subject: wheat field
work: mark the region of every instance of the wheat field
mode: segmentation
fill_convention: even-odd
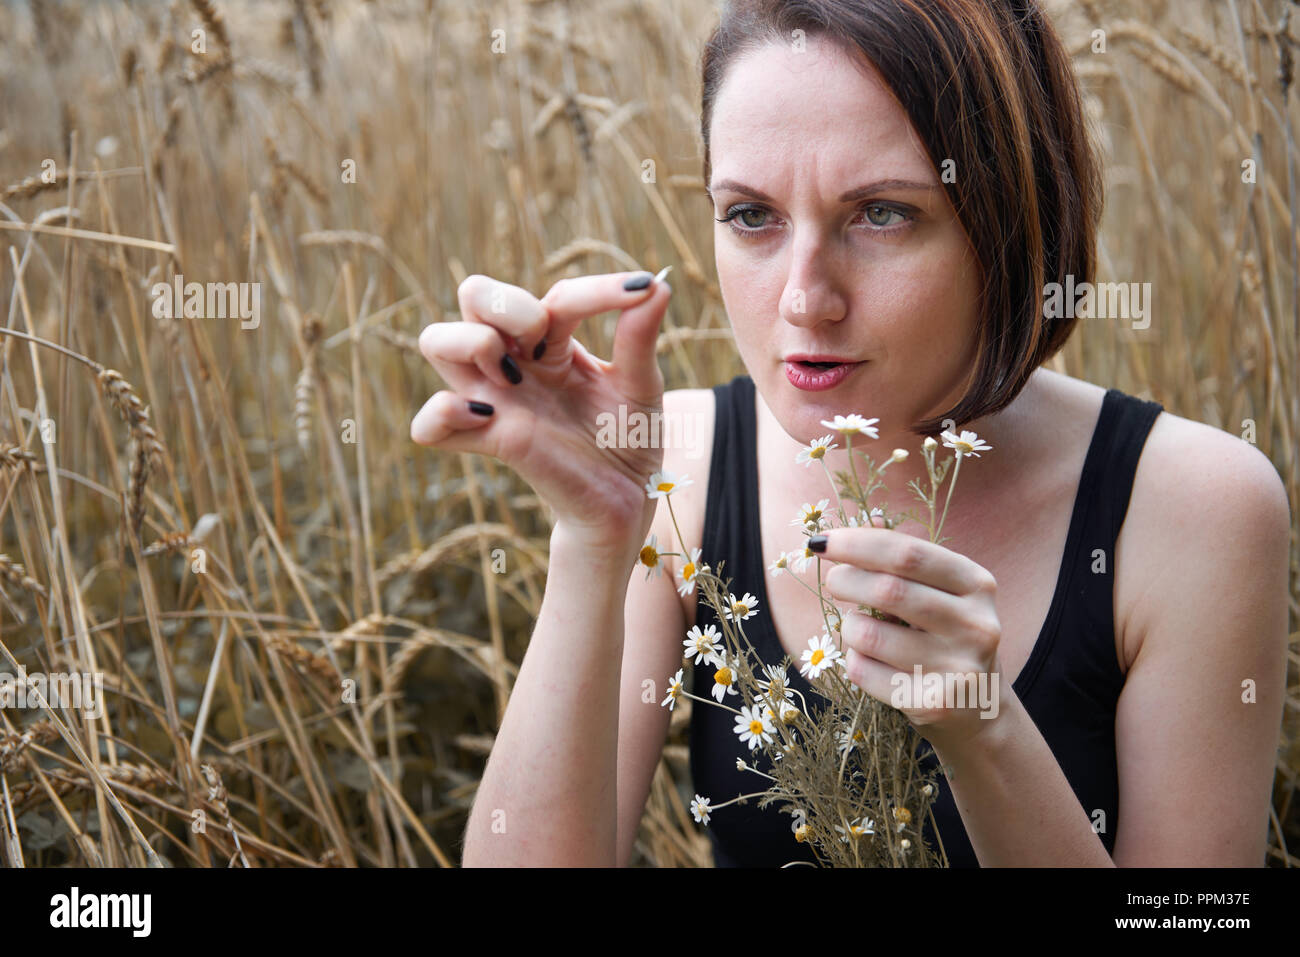
[[[712,266],[713,222],[701,179],[698,55],[717,11],[691,0],[548,2],[193,2],[108,4],[37,1],[0,5],[0,592],[0,671],[102,673],[104,711],[0,709],[0,861],[29,866],[458,866],[465,819],[544,591],[550,525],[528,485],[496,462],[415,447],[409,419],[441,384],[414,345],[421,327],[457,317],[456,287],[471,272],[499,277],[540,294],[564,276],[674,265],[674,295],[658,350],[668,388],[711,386],[741,372]],[[1297,222],[1295,57],[1300,29],[1283,0],[1045,2],[1074,57],[1106,175],[1099,278],[1150,280],[1161,304],[1149,329],[1084,322],[1051,367],[1253,440],[1284,478],[1294,515],[1300,505]],[[679,707],[641,826],[636,865],[710,866],[708,841],[691,818],[685,732],[690,707]],[[1276,771],[1269,862],[1300,865],[1300,567],[1293,530],[1288,698]],[[150,290],[178,275],[194,281],[260,284],[260,321],[157,316]],[[613,315],[587,323],[579,337],[595,355],[609,355]]]

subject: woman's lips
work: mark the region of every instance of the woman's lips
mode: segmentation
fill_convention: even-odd
[[[839,384],[863,363],[859,362],[841,363],[825,368],[808,362],[786,361],[784,367],[787,378],[796,388],[806,391],[821,391],[833,388]]]

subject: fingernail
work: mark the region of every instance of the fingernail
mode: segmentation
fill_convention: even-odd
[[[476,414],[484,416],[492,415],[494,412],[494,407],[490,404],[474,400],[468,400],[468,407],[470,411]]]
[[[500,365],[506,377],[513,384],[519,384],[522,380],[522,373],[512,357],[508,354],[502,356]]]
[[[645,272],[625,281],[623,285],[624,290],[629,291],[637,291],[646,289],[650,285],[654,278],[652,274]]]
[[[806,543],[806,547],[815,553],[822,553],[826,550],[827,538],[825,535],[816,535],[808,538]]]
[[[536,345],[531,356],[535,360],[540,359],[547,347],[547,343],[545,339],[543,339]]]

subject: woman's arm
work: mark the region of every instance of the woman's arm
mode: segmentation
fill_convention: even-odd
[[[1262,866],[1286,672],[1289,506],[1277,472],[1263,455],[1216,430],[1195,429],[1200,444],[1181,443],[1177,461],[1150,462],[1159,488],[1129,509],[1139,545],[1123,558],[1150,570],[1129,624],[1140,638],[1140,650],[1128,673],[1117,707],[1116,738],[1119,784],[1118,829],[1112,861],[1047,745],[1016,697],[1003,685],[1002,712],[990,727],[961,742],[930,739],[941,761],[953,769],[951,787],[971,843],[982,865]]]
[[[618,736],[619,674],[624,642],[624,597],[637,553],[601,553],[569,539],[559,525],[552,535],[546,589],[538,618],[476,796],[464,838],[463,866],[547,865],[552,866],[615,866],[617,839],[616,769]]]

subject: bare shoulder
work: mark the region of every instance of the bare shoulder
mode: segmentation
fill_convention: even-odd
[[[1234,575],[1252,575],[1252,563],[1261,557],[1287,551],[1278,539],[1289,540],[1290,508],[1285,487],[1273,463],[1256,445],[1224,430],[1164,410],[1153,423],[1137,467],[1129,505],[1116,552],[1116,567],[1133,570],[1117,583],[1117,608],[1125,607],[1125,662],[1130,665],[1167,605],[1191,597],[1181,593],[1177,582],[1193,580],[1194,565],[1215,565],[1205,571],[1226,590],[1238,588]]]

